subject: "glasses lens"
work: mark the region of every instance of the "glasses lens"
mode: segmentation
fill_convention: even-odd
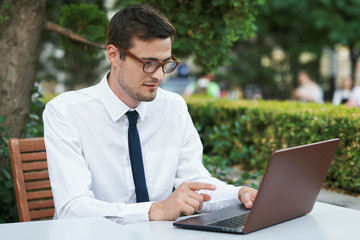
[[[176,62],[169,62],[163,65],[163,71],[166,73],[170,73],[175,70],[176,66],[177,66]]]
[[[156,72],[154,71],[158,68],[159,62],[148,62],[144,63],[144,72],[149,73]]]

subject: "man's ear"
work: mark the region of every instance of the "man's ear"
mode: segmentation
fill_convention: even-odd
[[[107,56],[109,60],[111,65],[116,61],[118,61],[120,58],[119,53],[120,55],[119,51],[114,45],[110,44],[107,47]]]

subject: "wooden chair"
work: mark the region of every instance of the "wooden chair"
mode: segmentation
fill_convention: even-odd
[[[53,197],[50,184],[47,165],[47,161],[44,140],[41,136],[41,138],[23,138],[25,139],[11,138],[9,141],[9,146],[13,177],[19,217],[21,222],[37,220],[51,219],[54,213],[54,206]]]

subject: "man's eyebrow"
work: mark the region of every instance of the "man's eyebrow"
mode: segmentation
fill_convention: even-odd
[[[160,60],[156,58],[153,58],[149,57],[147,58],[141,58],[142,60],[151,61],[156,61],[160,62]],[[172,60],[172,57],[169,57],[165,59],[161,62],[163,62],[167,61]]]

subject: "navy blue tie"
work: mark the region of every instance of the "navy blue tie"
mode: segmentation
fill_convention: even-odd
[[[138,131],[136,126],[138,118],[138,113],[135,111],[128,111],[126,114],[129,120],[128,139],[130,158],[133,176],[135,187],[137,202],[148,202],[149,200],[144,171],[140,141]]]

